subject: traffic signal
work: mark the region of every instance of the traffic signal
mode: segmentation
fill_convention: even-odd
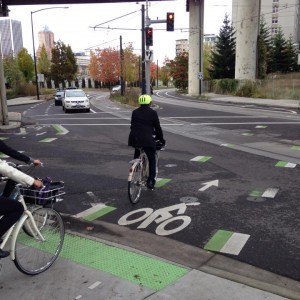
[[[153,46],[153,28],[149,27],[147,27],[145,28],[146,40],[146,46]]]
[[[168,12],[167,15],[167,21],[166,19],[167,26],[166,30],[169,31],[174,31],[174,13],[172,13]]]

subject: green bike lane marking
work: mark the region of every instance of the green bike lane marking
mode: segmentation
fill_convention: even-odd
[[[208,242],[203,249],[216,252],[231,254],[234,255],[238,255],[248,240],[250,236],[251,235],[222,230],[218,230]]]
[[[294,168],[298,165],[296,164],[285,161],[279,161],[274,165],[277,167],[293,168]]]
[[[56,124],[54,124],[52,125],[57,132],[56,135],[64,135],[68,133],[69,131],[65,128],[63,126]]]
[[[154,258],[109,245],[86,238],[67,233],[66,232],[63,248],[59,256],[64,258],[93,269],[108,273],[129,281],[156,291],[162,289],[171,284],[189,272],[189,269],[167,262]]]
[[[46,143],[51,142],[57,139],[58,138],[45,138],[45,139],[38,141],[41,142],[45,142]]]
[[[205,162],[211,159],[213,157],[207,156],[199,156],[195,157],[189,160],[191,161],[202,162],[200,163]]]

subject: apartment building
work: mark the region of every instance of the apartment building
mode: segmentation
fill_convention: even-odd
[[[295,44],[298,44],[300,40],[300,15],[299,17],[300,9],[300,0],[261,0],[261,10],[260,14],[264,19],[267,25],[270,29],[271,34],[276,34],[280,27],[283,32],[286,39],[287,39],[291,36]],[[243,20],[237,20],[237,12],[239,1],[237,0],[232,0],[232,17],[233,27],[237,27],[236,24]]]
[[[183,52],[188,52],[189,50],[189,43],[188,39],[182,39],[174,41],[176,42],[176,48],[175,50],[176,56]],[[204,44],[208,44],[212,46],[217,42],[217,35],[213,34],[204,34],[203,38],[203,42]]]
[[[1,49],[0,47],[2,58],[10,55],[17,56],[23,47],[22,29],[21,22],[19,21],[13,20],[9,17],[1,17],[0,20],[0,42]]]

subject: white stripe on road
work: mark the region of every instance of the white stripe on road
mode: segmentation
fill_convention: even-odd
[[[93,214],[93,213],[98,211],[102,209],[103,208],[108,207],[104,204],[100,203],[101,204],[98,204],[90,208],[75,215],[73,216],[76,218],[84,218],[86,216]]]
[[[221,249],[220,252],[229,254],[238,255],[246,243],[250,236],[251,235],[238,233],[233,233],[233,235],[232,235]]]

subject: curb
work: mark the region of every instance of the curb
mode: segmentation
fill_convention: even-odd
[[[268,292],[290,299],[300,300],[300,287],[298,281],[285,277],[276,274],[247,264],[222,255],[206,251],[200,248],[179,242],[165,237],[157,236],[151,233],[132,229],[103,221],[95,221],[91,222],[76,218],[67,214],[62,214],[66,229],[74,234],[74,231],[90,239],[93,238],[107,244],[134,252],[141,253],[147,256],[154,256],[160,259],[206,273]]]

